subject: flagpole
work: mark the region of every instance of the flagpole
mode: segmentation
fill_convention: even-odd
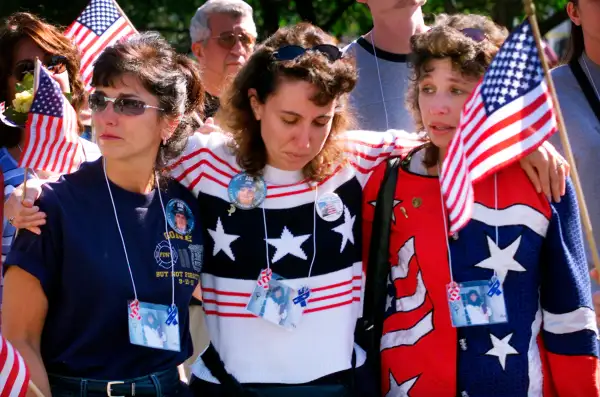
[[[569,164],[571,177],[576,193],[578,201],[580,213],[584,229],[592,257],[595,269],[600,273],[600,259],[597,248],[589,215],[579,177],[577,170],[575,161],[567,134],[565,125],[553,82],[549,72],[549,68],[545,58],[541,40],[541,36],[535,13],[535,7],[532,0],[523,0],[526,13],[532,27],[533,32],[547,84],[554,103],[555,112],[558,124],[558,128],[562,145]]]
[[[137,29],[135,29],[135,27],[128,18],[119,5],[116,0],[112,0],[113,4],[114,4],[118,11],[129,24],[130,25],[131,25],[136,33],[137,33]]]
[[[41,62],[40,62],[38,57],[35,58],[34,69],[34,73],[33,82],[34,80],[33,89],[33,97],[34,99],[37,92],[39,84],[39,71],[41,66]],[[24,172],[24,177],[23,188],[24,192],[23,197],[23,201],[25,200],[27,188],[27,182],[29,171],[29,167],[25,167]],[[21,153],[21,158],[24,154],[25,153]]]
[[[37,397],[45,397],[39,388],[30,380],[29,379],[28,387],[35,395]]]

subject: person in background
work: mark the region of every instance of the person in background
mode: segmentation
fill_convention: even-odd
[[[600,166],[600,111],[600,26],[597,21],[600,17],[600,3],[593,0],[572,0],[567,3],[566,9],[571,21],[571,32],[563,64],[551,71],[555,87],[581,183],[592,226],[595,232],[596,248],[600,248],[600,176],[596,169]],[[596,315],[600,315],[600,290],[596,282],[591,288],[595,291],[594,300]],[[560,152],[565,153],[559,134],[555,134],[550,140]],[[592,257],[586,241],[587,257],[591,268],[593,268]],[[592,275],[598,283],[598,274],[594,271]]]
[[[0,103],[4,101],[9,108],[16,93],[15,88],[17,83],[21,81],[26,73],[33,73],[35,57],[39,58],[64,91],[72,94],[72,105],[79,116],[85,100],[85,91],[79,75],[80,61],[78,50],[56,27],[29,13],[16,13],[6,18],[0,29],[0,96]],[[15,128],[0,122],[0,167],[5,176],[4,181],[4,192],[5,202],[15,188],[24,182],[25,168],[19,168],[18,163],[25,140],[25,135],[22,128]],[[8,218],[3,220],[2,251],[2,263],[10,249],[16,230]],[[85,159],[91,161],[97,159],[100,154],[97,146],[81,138]],[[34,170],[28,174],[28,178],[45,177],[46,173]],[[84,132],[80,117],[79,122],[80,132]],[[0,305],[2,297],[0,271]]]
[[[204,116],[208,118],[213,117],[220,105],[220,97],[224,88],[244,64],[253,51],[257,36],[256,27],[252,15],[253,11],[252,7],[242,0],[210,0],[199,7],[191,21],[190,28],[191,48],[201,68],[203,83],[206,89]]]
[[[405,106],[405,96],[411,71],[408,64],[408,56],[410,52],[410,38],[415,34],[424,32],[428,29],[424,22],[421,7],[427,0],[356,0],[368,6],[373,20],[373,29],[350,44],[344,50],[345,54],[354,56],[358,73],[357,87],[350,93],[350,104],[357,119],[357,127],[364,130],[383,131],[390,129],[401,129],[414,132],[414,120]]]

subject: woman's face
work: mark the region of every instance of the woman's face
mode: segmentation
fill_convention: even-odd
[[[471,293],[470,295],[470,299],[473,303],[477,301],[478,297],[476,293]]]
[[[98,144],[103,155],[108,159],[125,160],[146,159],[150,157],[155,160],[160,143],[168,128],[166,120],[159,117],[159,110],[147,107],[141,115],[126,115],[115,112],[114,103],[108,102],[104,110],[97,110],[92,113],[92,120],[98,139]],[[126,74],[115,79],[112,86],[95,86],[95,95],[113,98],[133,99],[155,107],[159,106],[158,99],[147,91],[135,76]]]
[[[477,78],[464,76],[459,72],[453,69],[452,64],[449,58],[431,60],[425,67],[424,73],[419,84],[418,102],[424,127],[433,144],[441,149],[446,149],[454,135],[459,124],[461,111],[465,102],[477,84]]]
[[[18,41],[14,49],[13,58],[13,62],[10,70],[12,72],[19,63],[30,61],[35,61],[36,57],[43,62],[50,55],[62,55],[60,54],[47,54],[32,40],[27,37]],[[22,79],[22,76],[15,76],[11,73],[9,76],[8,83],[8,91],[7,106],[9,106],[16,94],[15,88],[16,84]],[[49,73],[59,84],[63,92],[70,92],[69,80],[67,71],[56,75]]]
[[[584,34],[585,43],[586,47],[591,45],[600,46],[600,26],[597,22],[600,18],[600,0],[578,0],[577,5],[571,2],[568,3],[567,7],[567,11],[571,20],[577,25],[582,27]]]
[[[316,92],[316,87],[306,81],[290,80],[282,80],[273,94],[268,97],[264,104],[260,103],[251,89],[249,93],[255,116],[261,122],[261,135],[267,151],[267,163],[277,168],[285,170],[300,170],[317,156],[323,147],[331,131],[336,100],[324,106],[318,106],[311,100]]]

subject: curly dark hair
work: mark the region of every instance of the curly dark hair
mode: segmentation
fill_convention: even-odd
[[[476,78],[483,76],[508,34],[507,29],[495,24],[489,17],[472,14],[459,14],[453,15],[441,14],[436,19],[431,29],[424,33],[415,35],[411,39],[411,47],[412,51],[410,62],[413,72],[407,92],[406,106],[411,111],[418,131],[424,130],[418,99],[419,95],[419,84],[427,70],[427,66],[431,60],[450,58],[453,68],[465,76]],[[425,154],[424,163],[428,168],[437,165],[439,154],[438,148],[433,145],[428,145]],[[478,42],[460,31],[468,28],[480,29],[485,35],[485,39]]]
[[[267,151],[261,135],[261,126],[254,116],[248,95],[250,89],[256,90],[258,100],[262,103],[275,92],[282,78],[309,82],[317,87],[317,93],[312,100],[315,104],[322,106],[334,100],[338,101],[333,118],[331,131],[321,152],[303,168],[303,172],[306,177],[314,181],[320,181],[330,173],[331,168],[343,160],[343,142],[336,138],[353,124],[347,105],[347,94],[355,87],[357,75],[353,61],[345,58],[332,62],[324,55],[318,52],[308,51],[294,60],[286,61],[277,61],[272,54],[279,48],[288,45],[297,45],[308,48],[321,44],[335,44],[335,40],[319,28],[308,23],[300,23],[293,26],[281,28],[260,45],[237,75],[225,96],[217,116],[218,121],[232,134],[232,149],[236,155],[239,166],[252,176],[261,174],[267,162]]]
[[[204,98],[204,90],[201,83],[199,71],[191,59],[176,52],[171,45],[156,32],[148,32],[137,34],[106,49],[95,62],[92,80],[92,86],[112,86],[123,74],[132,74],[138,79],[146,90],[158,98],[161,116],[180,122],[168,141],[160,146],[155,165],[155,169],[160,172],[164,171],[168,163],[180,155],[185,147],[188,138],[201,124],[202,111]]]
[[[62,55],[68,60],[66,65],[72,95],[71,102],[78,116],[86,100],[86,94],[83,83],[80,78],[80,55],[76,46],[64,36],[59,28],[48,23],[42,19],[32,14],[24,12],[17,12],[5,19],[3,24],[0,28],[0,74],[0,102],[6,102],[9,107],[11,98],[7,98],[8,92],[8,79],[12,72],[15,63],[14,56],[17,45],[21,40],[28,38],[46,53],[52,55]],[[0,132],[2,145],[8,147],[15,147],[19,142],[21,135],[20,129],[6,126],[0,122]],[[83,132],[83,125],[78,118],[78,126],[79,132]]]

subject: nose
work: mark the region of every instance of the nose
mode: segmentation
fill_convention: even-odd
[[[310,148],[310,127],[305,127],[298,129],[298,130],[295,137],[295,141],[296,147],[300,150],[305,150],[309,148]]]
[[[248,48],[243,45],[239,37],[238,39],[237,37],[235,45],[232,47],[230,51],[231,55],[235,56],[239,56],[246,55],[249,50],[248,49]]]
[[[429,110],[430,114],[435,115],[444,115],[450,113],[450,98],[443,96],[439,95],[432,99],[432,104]]]
[[[105,110],[92,112],[92,119],[95,125],[110,125],[112,126],[117,124],[118,120],[118,114],[114,110],[114,105],[112,102],[108,102]]]

